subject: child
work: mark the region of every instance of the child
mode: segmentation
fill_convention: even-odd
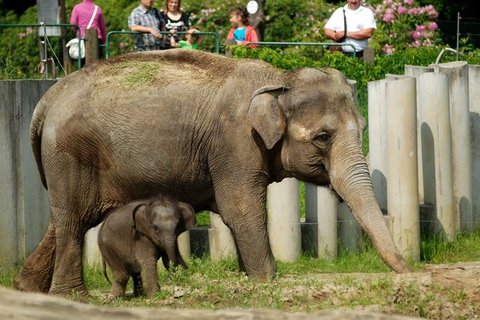
[[[170,46],[173,48],[194,49],[198,49],[203,40],[203,37],[199,36],[200,35],[194,34],[199,32],[199,30],[192,26],[190,26],[187,32],[186,36],[186,40],[181,40],[177,42],[174,36],[170,37]]]
[[[251,42],[258,42],[258,36],[255,30],[248,22],[248,13],[245,7],[238,7],[230,10],[229,14],[232,27],[228,33],[227,40],[232,40],[236,42],[236,44],[241,45]],[[255,45],[248,45],[249,48],[258,47]]]

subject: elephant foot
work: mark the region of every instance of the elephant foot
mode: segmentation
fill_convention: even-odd
[[[43,270],[31,269],[25,266],[23,266],[19,272],[14,276],[13,283],[13,287],[18,290],[28,292],[33,292],[48,293],[50,288],[53,272],[53,266],[47,270]]]
[[[50,289],[49,294],[51,295],[63,297],[76,301],[85,303],[88,302],[88,298],[89,294],[88,291],[83,285],[75,287],[71,287],[61,286],[63,287],[56,286],[52,284],[52,286]]]

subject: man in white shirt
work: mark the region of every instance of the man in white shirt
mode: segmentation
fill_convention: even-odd
[[[353,50],[355,50],[355,55],[359,57],[363,56],[363,51],[368,45],[368,39],[372,36],[374,31],[376,28],[376,22],[372,10],[362,5],[362,0],[347,0],[347,4],[335,11],[325,25],[324,30],[326,37],[340,43],[350,44],[353,46],[342,46],[343,53],[353,55]]]

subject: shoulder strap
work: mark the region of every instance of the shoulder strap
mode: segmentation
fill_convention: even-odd
[[[347,24],[346,15],[345,8],[341,8],[343,9],[344,25],[344,31],[345,37],[343,38],[346,38],[347,30]]]
[[[93,12],[93,13],[86,29],[90,29],[94,19],[98,10],[98,6],[96,4]]]

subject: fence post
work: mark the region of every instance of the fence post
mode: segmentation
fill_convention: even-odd
[[[418,260],[420,254],[418,192],[417,153],[416,90],[416,82],[414,78],[409,77],[387,78],[386,87],[386,104],[388,108],[386,114],[387,137],[386,141],[387,145],[387,190],[388,212],[391,217],[393,236],[396,244],[404,256]]]
[[[230,229],[224,224],[222,219],[220,215],[214,213],[210,213],[210,224],[211,228],[209,230],[210,256],[211,260],[215,262],[230,257],[236,257],[236,248],[233,236]]]
[[[190,235],[190,231],[188,230],[179,235],[177,239],[177,243],[179,251],[181,256],[184,260],[188,260],[191,256]]]
[[[369,151],[368,160],[371,173],[371,177],[377,201],[382,211],[386,211],[388,207],[387,200],[387,163],[385,155],[386,155],[386,134],[387,130],[386,125],[386,113],[385,92],[386,80],[380,80],[376,81],[368,82],[368,106],[369,142]]]
[[[98,35],[96,29],[87,29],[86,32],[85,51],[86,49],[85,56],[85,64],[87,65],[94,62],[98,60]]]
[[[100,251],[98,245],[98,234],[103,223],[100,223],[99,225],[93,228],[89,229],[85,235],[83,255],[84,260],[86,265],[90,267],[97,268],[101,268],[102,259]]]
[[[345,250],[349,252],[358,252],[360,248],[360,245],[362,233],[362,229],[360,225],[351,212],[347,205],[343,202],[338,204],[337,208],[338,222],[338,236],[341,247]]]
[[[447,240],[453,240],[456,233],[456,226],[454,212],[454,207],[452,175],[452,143],[450,119],[448,87],[448,80],[446,75],[435,73],[424,73],[418,77],[417,83],[420,135],[422,158],[423,163],[422,167],[424,171],[423,175],[425,188],[425,203],[434,205],[435,216],[430,216],[431,223],[427,224],[432,228],[435,234],[442,232]]]
[[[317,229],[317,253],[319,258],[330,259],[337,257],[337,205],[338,201],[337,198],[332,191],[325,187],[319,187],[313,184],[305,183],[305,187],[306,221],[315,224]]]
[[[470,231],[473,227],[472,204],[471,175],[471,151],[470,134],[470,122],[468,96],[468,64],[464,61],[458,61],[454,62],[442,64],[434,67],[441,73],[448,75],[449,89],[450,115],[452,135],[453,175],[453,188],[455,204],[455,213],[457,221],[457,229]]]
[[[301,232],[299,211],[299,181],[293,178],[287,178],[278,183],[273,183],[268,186],[267,193],[268,230],[271,248],[275,258],[282,261],[294,261],[301,255]]]
[[[480,89],[480,65],[468,65],[469,104],[471,127],[472,161],[472,204],[474,227],[477,230],[480,226],[480,192],[477,191],[480,190]]]
[[[419,121],[417,121],[417,142],[418,170],[418,189],[419,203],[423,204],[426,202],[424,198],[424,192],[435,192],[435,185],[424,186],[424,182],[429,181],[426,179],[424,179],[423,175],[424,171],[422,167],[423,163],[422,158]],[[426,72],[432,72],[434,71],[433,67],[418,66],[410,65],[404,65],[404,74],[411,77],[418,78],[422,74]],[[417,91],[417,119],[420,119],[420,110],[418,104],[418,89]],[[417,90],[418,88],[418,81],[417,83]]]

